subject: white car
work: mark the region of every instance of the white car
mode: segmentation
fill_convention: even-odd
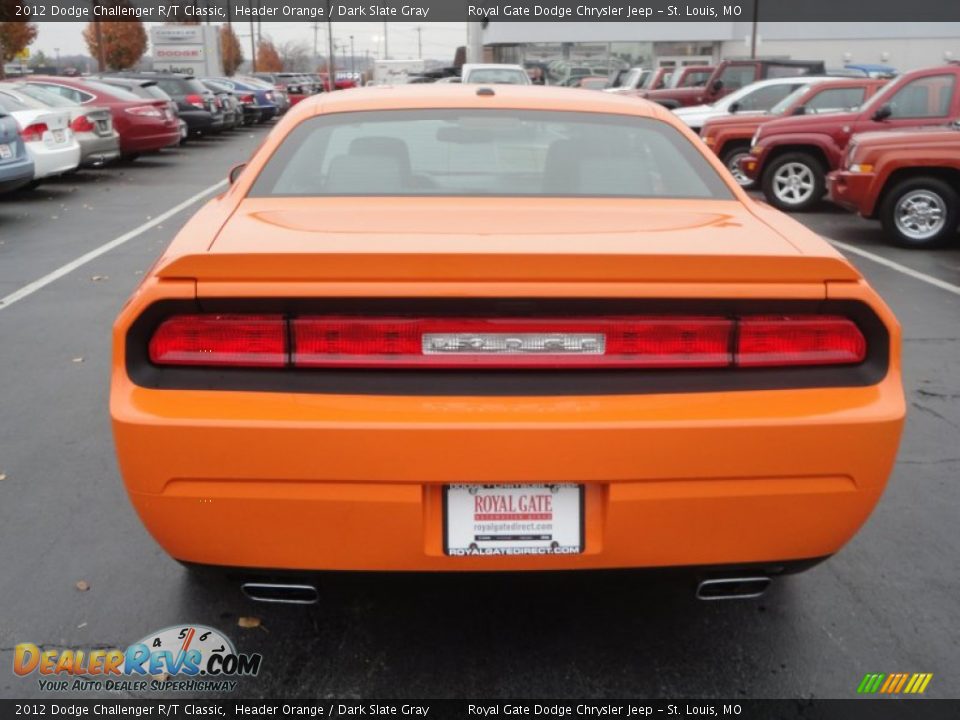
[[[525,69],[521,65],[501,64],[477,64],[467,63],[462,66],[461,76],[463,84],[496,84],[533,85]]]
[[[723,97],[712,104],[679,108],[673,111],[680,120],[698,133],[707,120],[735,113],[747,113],[756,114],[766,112],[798,88],[814,83],[842,79],[817,76],[796,76],[761,80],[745,86]]]
[[[0,94],[0,109],[4,110],[16,120],[20,128],[20,135],[34,164],[34,183],[44,178],[59,175],[77,168],[81,158],[81,150],[80,145],[70,128],[70,110],[37,109],[28,107],[8,95]]]

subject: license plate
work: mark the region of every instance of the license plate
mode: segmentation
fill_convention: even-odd
[[[54,143],[59,144],[65,142],[65,135],[63,130],[54,129],[52,132]]]
[[[551,485],[452,485],[444,488],[444,551],[450,556],[559,555],[577,554],[583,552],[583,486],[566,484]]]
[[[12,158],[13,154],[12,150],[8,144],[0,144],[0,159],[7,159]]]

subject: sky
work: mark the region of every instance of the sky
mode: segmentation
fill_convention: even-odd
[[[466,22],[391,22],[387,23],[369,22],[335,22],[334,27],[334,44],[349,44],[353,34],[355,52],[359,57],[369,49],[371,56],[382,56],[384,25],[387,25],[388,46],[391,59],[417,59],[418,45],[417,26],[422,28],[423,58],[452,62],[456,47],[466,43]],[[37,38],[30,48],[33,54],[41,50],[49,57],[55,57],[57,47],[62,55],[89,53],[81,35],[85,22],[40,22]],[[313,35],[312,22],[264,22],[260,28],[264,36],[269,36],[275,44],[296,40],[304,41],[309,48],[313,47]],[[249,22],[235,22],[234,27],[245,50],[249,47]],[[318,50],[322,56],[326,53],[327,23],[319,23]],[[148,26],[159,23],[144,23]]]

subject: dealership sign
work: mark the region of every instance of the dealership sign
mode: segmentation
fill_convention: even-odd
[[[160,26],[151,28],[151,39],[155,70],[184,73],[196,76],[219,76],[223,74],[218,37],[217,27],[196,25],[198,26]]]

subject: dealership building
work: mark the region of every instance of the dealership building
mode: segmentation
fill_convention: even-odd
[[[751,22],[501,22],[494,20],[483,26],[476,24],[487,61],[518,63],[565,61],[601,70],[632,66],[658,67],[691,64],[711,64],[721,59],[749,57],[753,27]],[[758,57],[822,60],[830,67],[838,68],[851,62],[890,65],[901,71],[939,64],[952,59],[960,59],[960,23],[891,22],[761,22],[757,24],[756,53]]]

